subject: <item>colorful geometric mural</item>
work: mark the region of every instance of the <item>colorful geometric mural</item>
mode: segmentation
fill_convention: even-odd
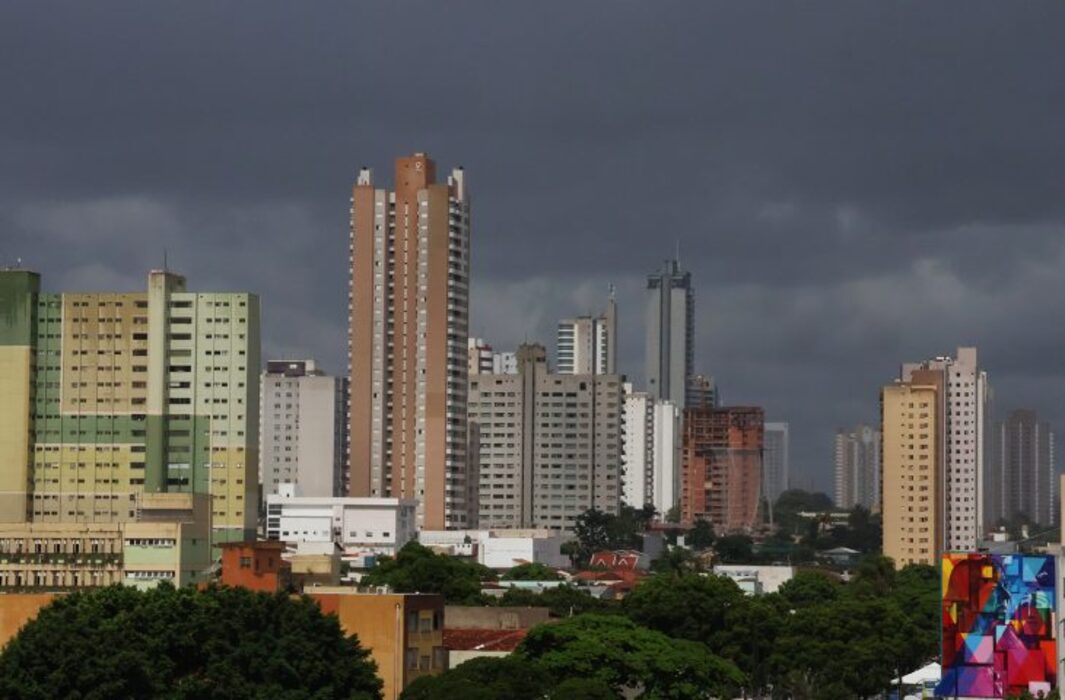
[[[1025,691],[1033,693],[1048,692],[1056,683],[1056,624],[1055,559],[1050,555],[945,554],[942,561],[942,679],[936,690],[936,697],[1003,698]]]

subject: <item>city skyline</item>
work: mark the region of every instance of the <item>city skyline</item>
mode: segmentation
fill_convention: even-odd
[[[240,50],[215,23],[162,22],[150,13],[118,17],[72,9],[70,23],[51,23],[40,8],[10,8],[0,31],[20,70],[2,120],[4,144],[1,264],[23,263],[43,274],[47,291],[138,290],[145,270],[169,260],[199,288],[239,288],[263,294],[264,358],[316,357],[331,374],[344,375],[346,190],[363,162],[381,167],[397,155],[422,150],[476,172],[477,230],[469,331],[504,351],[529,338],[550,345],[557,319],[596,311],[609,282],[619,290],[618,369],[643,387],[643,280],[677,245],[698,293],[695,369],[716,377],[726,404],[764,405],[768,419],[791,422],[793,483],[832,490],[832,435],[837,427],[877,421],[875,395],[902,358],[931,356],[959,345],[976,345],[995,380],[997,406],[1030,406],[1055,427],[1065,416],[1054,400],[1065,384],[1056,328],[1030,321],[1062,314],[1060,163],[1065,143],[1052,125],[1062,109],[1044,76],[1061,61],[1052,21],[1031,8],[1019,8],[1015,23],[1002,24],[986,5],[966,11],[849,8],[817,11],[719,7],[712,16],[628,6],[595,21],[620,48],[578,40],[574,32],[593,17],[578,8],[563,26],[546,27],[536,9],[513,10],[490,42],[511,50],[483,62],[462,14],[435,9],[400,23],[388,8],[328,22],[305,14],[316,38],[273,43],[297,10],[265,5]],[[116,21],[131,35],[153,37],[140,61],[151,81],[133,80],[123,91],[87,91],[123,69],[122,53],[94,40]],[[350,69],[398,39],[399,28],[431,38],[380,75]],[[445,53],[471,80],[445,89],[417,70],[429,57]],[[418,88],[438,101],[440,121],[408,118]],[[666,78],[695,64],[703,72],[694,85]],[[381,95],[381,83],[400,79],[413,89]],[[683,26],[702,22],[708,35],[695,38]],[[197,40],[211,50],[184,57]],[[540,62],[542,44],[554,47],[551,60]],[[805,399],[814,390],[825,394],[813,408]],[[562,65],[568,76],[561,84],[552,77]],[[240,56],[263,56],[255,69]],[[921,78],[898,83],[899,70]],[[937,53],[946,40],[953,60]],[[920,33],[897,30],[912,21]],[[833,62],[844,51],[855,61]]]

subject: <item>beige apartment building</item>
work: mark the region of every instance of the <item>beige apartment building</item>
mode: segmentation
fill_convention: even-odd
[[[882,479],[883,553],[894,560],[899,568],[908,564],[937,565],[942,549],[944,521],[941,493],[942,471],[938,431],[941,382],[935,374],[916,372],[910,382],[901,382],[883,387],[881,394],[882,432]]]
[[[617,514],[621,501],[621,478],[624,411],[624,388],[619,375],[583,375],[550,373],[543,345],[522,345],[517,352],[519,374],[482,374],[471,377],[469,406],[471,431],[478,436],[479,520],[481,528],[534,528],[571,529],[579,515],[591,508]]]
[[[349,322],[350,417],[349,495],[418,499],[418,525],[427,529],[462,528],[470,522],[467,444],[468,307],[469,303],[470,207],[463,169],[454,169],[444,182],[437,182],[435,162],[422,152],[396,160],[394,190],[375,188],[370,169],[361,169],[351,199]]]

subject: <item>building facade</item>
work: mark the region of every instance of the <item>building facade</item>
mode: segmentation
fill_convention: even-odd
[[[849,510],[857,506],[861,506],[874,512],[880,509],[881,432],[863,424],[849,430],[841,429],[837,431],[835,438],[835,482],[834,499],[837,508]]]
[[[328,497],[341,494],[344,484],[343,476],[346,459],[346,379],[329,376],[320,370],[312,359],[296,361],[269,361],[261,379],[260,480],[263,496],[277,494],[279,484],[289,483],[298,485],[300,492],[306,496]]]
[[[789,488],[790,460],[789,450],[790,446],[789,431],[789,424],[785,422],[766,422],[764,428],[763,479],[763,496],[771,503],[775,503],[780,494]]]
[[[757,407],[706,408],[685,410],[683,424],[683,441],[681,511],[682,522],[690,523],[702,519],[708,520],[718,533],[751,532],[760,525],[760,503],[762,492],[762,458],[764,446],[764,411]]]
[[[616,302],[611,292],[606,312],[599,317],[587,316],[565,319],[559,322],[557,333],[557,373],[562,374],[616,374]]]
[[[421,153],[396,160],[394,191],[375,188],[370,170],[363,168],[353,189],[351,213],[351,249],[349,368],[350,372],[349,495],[419,500],[419,523],[428,528],[463,527],[468,522],[467,439],[468,316],[470,272],[470,205],[463,169],[454,169],[445,182],[436,182],[436,163]]]
[[[669,400],[681,409],[685,408],[689,382],[693,374],[694,350],[694,293],[690,273],[682,271],[677,260],[667,261],[663,269],[649,276],[647,282],[646,333],[646,376],[649,393],[658,400]]]
[[[136,499],[140,493],[197,493],[211,496],[214,543],[242,539],[254,533],[258,510],[259,348],[259,306],[257,296],[245,293],[199,293],[187,291],[184,278],[168,271],[150,272],[147,292],[42,293],[38,274],[23,270],[1,270],[0,275],[0,388],[6,400],[0,406],[0,522],[117,523],[136,520]]]
[[[209,580],[211,563],[210,499],[208,495],[184,493],[146,493],[136,496],[136,520],[116,523],[68,523],[32,522],[0,524],[0,592],[16,590],[41,590],[58,591],[121,584],[144,588],[166,582],[180,588]]]
[[[540,345],[522,345],[517,352],[518,375],[481,375],[470,381],[470,420],[479,433],[479,522],[481,528],[572,528],[578,515],[591,508],[617,514],[621,500],[622,423],[624,410],[622,380],[616,375],[563,375],[548,372],[545,349]]]
[[[991,525],[1023,519],[1045,526],[1057,524],[1059,504],[1058,482],[1054,448],[1054,434],[1047,422],[1041,421],[1034,410],[1018,409],[1010,412],[1005,420],[995,422],[991,438],[991,453],[988,458],[990,465],[987,487],[987,523]]]
[[[417,536],[416,521],[416,501],[409,499],[370,497],[300,497],[290,485],[284,485],[279,494],[268,496],[266,500],[266,539],[293,544],[304,542],[323,543],[334,542],[353,554],[363,552],[392,555]]]
[[[624,383],[624,437],[622,462],[623,466],[623,499],[626,505],[639,509],[653,500],[654,475],[653,471],[654,455],[654,402],[646,392],[634,391],[632,384]]]
[[[943,389],[936,395],[940,403],[936,425],[940,462],[943,466],[942,481],[943,515],[945,519],[943,551],[966,551],[974,549],[982,538],[986,525],[985,513],[987,492],[984,486],[988,462],[985,458],[988,445],[990,390],[987,374],[978,365],[976,347],[959,347],[956,357],[939,357],[922,362],[902,365],[902,382],[934,383]]]
[[[942,372],[914,372],[910,380],[883,387],[881,391],[882,473],[881,498],[881,512],[883,520],[883,553],[894,560],[898,567],[913,564],[937,565],[939,555],[944,550],[945,512],[943,455],[940,444],[944,433],[940,430],[945,378]]]
[[[638,508],[651,503],[662,518],[678,503],[680,489],[680,411],[670,401],[656,401],[645,392],[634,391],[631,384],[625,384],[624,444],[623,451],[624,478],[623,497],[627,505]]]
[[[470,337],[468,340],[468,376],[493,373],[493,360],[494,354],[492,346],[483,339]]]

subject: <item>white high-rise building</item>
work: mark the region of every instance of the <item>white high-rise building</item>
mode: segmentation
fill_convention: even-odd
[[[681,448],[682,444],[681,421],[682,412],[678,406],[670,401],[656,401],[654,406],[653,437],[654,443],[653,478],[653,504],[663,518],[672,509],[679,504],[681,485]]]
[[[625,398],[623,460],[623,500],[627,505],[638,508],[652,502],[653,485],[654,433],[654,402],[646,392],[633,391],[633,385],[627,382],[624,386]]]
[[[939,357],[924,362],[903,364],[901,378],[902,382],[910,382],[916,373],[942,383],[943,390],[939,392],[941,422],[938,428],[941,464],[945,465],[942,474],[943,512],[945,517],[943,551],[974,549],[983,535],[984,519],[985,442],[988,433],[985,427],[990,397],[987,373],[979,368],[975,347],[958,347],[957,357]]]
[[[871,510],[878,510],[880,502],[880,468],[881,432],[865,425],[859,425],[850,430],[838,430],[835,439],[835,505],[839,508],[848,510],[859,505]]]
[[[785,422],[766,422],[764,426],[763,447],[763,495],[772,505],[782,492],[789,488],[789,424]]]
[[[280,484],[296,484],[302,494],[315,497],[330,497],[341,494],[343,487],[343,469],[346,450],[345,427],[346,379],[329,376],[317,368],[313,360],[270,361],[261,377],[260,412],[261,417],[259,474],[263,497],[276,494]]]
[[[625,441],[623,449],[624,479],[623,497],[627,505],[638,508],[651,503],[663,518],[676,504],[679,498],[680,430],[680,410],[669,401],[656,401],[645,392],[633,391],[631,384],[625,384]]]
[[[605,314],[597,317],[585,316],[560,320],[558,325],[557,338],[557,370],[559,374],[596,374],[603,375],[616,373],[615,349],[616,343],[616,304],[612,291]]]

